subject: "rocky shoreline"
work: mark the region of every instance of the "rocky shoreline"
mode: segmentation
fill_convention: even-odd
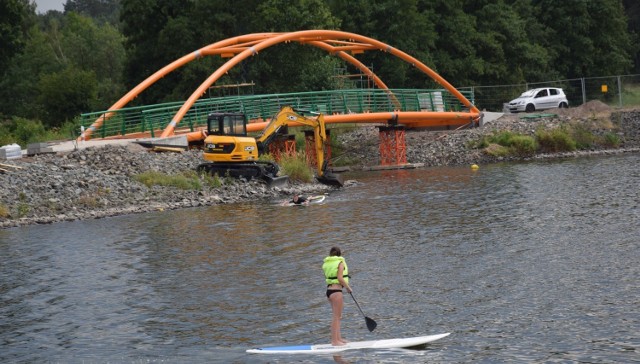
[[[285,199],[296,193],[328,193],[333,188],[317,183],[307,184],[291,183],[282,188],[268,188],[262,181],[226,181],[221,187],[211,187],[204,184],[200,190],[183,190],[171,187],[154,186],[149,188],[131,177],[150,170],[171,174],[193,171],[202,160],[201,152],[196,150],[179,153],[152,153],[135,144],[129,144],[81,149],[67,153],[47,154],[5,162],[15,167],[0,175],[0,228],[97,218],[162,210],[264,200]],[[597,103],[588,103],[578,108],[558,111],[555,117],[524,120],[510,114],[478,128],[450,131],[411,131],[406,133],[407,161],[432,166],[485,164],[512,160],[577,157],[587,155],[609,154],[640,151],[640,111],[612,111]],[[476,149],[469,149],[469,143],[493,132],[508,130],[516,133],[533,135],[539,127],[552,128],[567,122],[585,122],[603,118],[611,120],[609,131],[616,131],[622,143],[619,149],[602,149],[556,154],[540,154],[526,158],[496,158]],[[354,169],[379,164],[378,137],[376,127],[361,127],[340,136],[339,141],[345,145],[354,145],[350,159],[359,161]]]

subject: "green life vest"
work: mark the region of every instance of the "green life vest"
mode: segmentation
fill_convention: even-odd
[[[333,256],[327,256],[324,260],[322,267],[325,277],[327,285],[336,284],[340,284],[337,276],[338,274],[338,267],[341,262],[343,265],[343,276],[344,280],[348,283],[349,279],[348,270],[345,259],[343,257]]]

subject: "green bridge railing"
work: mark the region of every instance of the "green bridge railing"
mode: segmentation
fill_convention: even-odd
[[[332,114],[383,112],[396,110],[405,111],[469,111],[456,97],[443,89],[352,89],[296,93],[241,96],[231,96],[198,100],[186,114],[177,127],[188,128],[192,131],[201,126],[206,126],[207,114],[214,112],[238,112],[245,113],[249,119],[269,119],[279,111],[282,106],[290,106],[301,112]],[[100,138],[148,131],[152,137],[157,137],[172,119],[183,104],[183,102],[168,103],[86,113],[81,115],[81,125],[86,128],[101,117],[105,118],[102,127],[92,133],[92,138]],[[474,97],[472,89],[459,90],[473,105]],[[108,113],[112,115],[108,118],[104,117]]]

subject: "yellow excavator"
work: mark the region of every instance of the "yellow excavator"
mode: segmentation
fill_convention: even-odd
[[[322,114],[315,118],[309,118],[297,112],[289,106],[284,106],[272,119],[259,136],[255,138],[247,135],[247,115],[240,113],[212,113],[208,115],[207,124],[207,136],[204,141],[204,151],[203,156],[207,163],[201,163],[196,170],[208,173],[247,179],[262,178],[271,186],[280,185],[288,180],[288,176],[278,176],[279,168],[276,163],[267,161],[259,161],[258,158],[268,150],[268,146],[276,137],[279,131],[290,124],[311,126],[314,131],[315,150],[317,159],[317,180],[324,184],[341,187],[343,183],[342,177],[327,170],[327,163],[324,149],[326,137],[324,118]]]

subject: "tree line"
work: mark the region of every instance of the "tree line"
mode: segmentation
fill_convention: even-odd
[[[126,92],[156,71],[178,58],[211,43],[241,34],[319,29],[335,29],[360,34],[389,44],[419,59],[455,86],[514,84],[547,80],[640,73],[640,3],[636,0],[213,0],[66,0],[63,12],[53,11],[38,15],[32,0],[3,0],[0,6],[0,146],[15,140],[25,143],[58,135],[68,138],[71,131],[77,130],[77,117],[84,112],[106,110]],[[268,49],[231,70],[218,84],[254,83],[253,93],[271,93],[309,91],[354,87],[338,75],[358,72],[338,59],[315,48],[297,44],[279,44]],[[161,80],[135,100],[136,105],[185,100],[224,60],[218,57],[206,57],[191,63]],[[366,52],[357,57],[393,88],[430,88],[435,86],[430,79],[408,64],[381,52]]]

